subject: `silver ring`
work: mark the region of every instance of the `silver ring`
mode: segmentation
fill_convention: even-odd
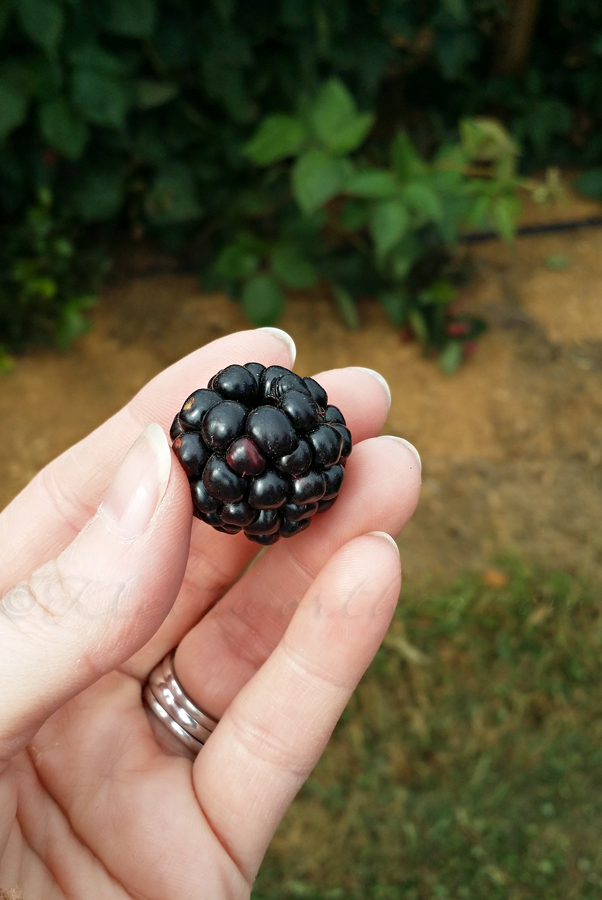
[[[210,732],[214,730],[219,721],[214,719],[197,707],[184,691],[178,681],[175,672],[174,664],[176,648],[167,654],[160,665],[162,673],[166,684],[172,693],[175,699],[190,715],[199,724],[203,726]]]
[[[186,694],[177,679],[174,668],[175,648],[151,671],[148,681],[144,688],[143,697],[148,707],[165,726],[196,756],[219,722],[198,708]]]
[[[172,691],[159,671],[155,669],[150,675],[148,685],[156,701],[161,705],[162,709],[176,721],[186,731],[203,744],[212,733],[209,729],[199,723],[184,707],[179,705]]]

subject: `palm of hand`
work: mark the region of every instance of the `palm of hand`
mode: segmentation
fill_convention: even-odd
[[[0,618],[0,643],[6,650],[0,663],[0,680],[14,687],[0,722],[0,887],[22,886],[25,900],[86,897],[170,900],[175,897],[246,898],[265,849],[284,811],[317,760],[346,701],[382,639],[400,589],[395,550],[384,539],[365,533],[378,529],[396,533],[409,518],[417,500],[419,477],[414,459],[402,444],[374,437],[386,416],[386,399],[376,380],[356,369],[319,377],[347,413],[357,447],[348,468],[350,486],[330,513],[293,541],[278,544],[240,577],[256,549],[243,539],[220,535],[195,522],[189,546],[189,490],[182,472],[173,466],[167,491],[145,536],[115,550],[91,542],[90,528],[71,543],[99,504],[119,460],[142,426],[157,418],[165,428],[182,398],[227,362],[258,358],[289,365],[284,346],[267,332],[251,332],[217,341],[161,374],[125,410],[51,466],[0,516],[0,536],[6,552],[0,587],[6,599],[21,581],[28,581],[37,600],[42,596],[33,570],[61,553],[51,572],[95,573],[98,579],[120,574],[124,589],[116,605],[95,616],[83,602],[72,603],[65,614],[42,602],[31,616]],[[195,701],[222,721],[194,763],[178,753],[151,724],[141,702],[141,687],[153,666],[176,644],[178,676]],[[33,509],[46,526],[32,536]],[[386,464],[390,481],[377,484],[379,469]],[[48,564],[41,570],[48,585]]]

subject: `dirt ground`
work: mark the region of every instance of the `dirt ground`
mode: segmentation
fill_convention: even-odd
[[[498,553],[518,552],[528,560],[598,577],[602,576],[602,229],[583,229],[568,233],[522,238],[509,248],[494,241],[474,247],[476,277],[460,298],[463,307],[482,313],[491,326],[475,353],[455,377],[447,377],[412,344],[404,343],[375,302],[361,305],[362,331],[353,334],[345,329],[326,292],[292,295],[280,326],[290,332],[299,347],[296,370],[305,375],[333,366],[360,365],[378,369],[388,379],[394,400],[386,430],[411,440],[423,455],[424,494],[416,516],[401,538],[406,578],[453,575],[463,568],[484,569]],[[155,373],[200,345],[248,325],[238,305],[222,296],[203,294],[195,277],[134,275],[149,264],[148,252],[130,251],[125,275],[122,266],[106,286],[90,333],[66,356],[38,350],[19,360],[13,373],[0,379],[0,508],[4,506],[46,462],[90,431],[120,407]],[[599,213],[598,208],[574,199],[566,207],[536,217],[572,218]]]

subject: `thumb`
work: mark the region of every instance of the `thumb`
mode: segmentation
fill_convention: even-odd
[[[178,466],[170,479],[172,455],[167,439],[159,425],[153,423],[144,430],[123,461],[98,511],[73,541],[56,559],[46,562],[31,575],[30,579],[11,588],[0,603],[0,759],[9,758],[29,740],[46,718],[76,694],[127,659],[155,633],[176,598],[185,571],[190,537],[190,516],[181,514],[183,505],[190,502],[185,478]],[[36,522],[35,510],[31,510],[32,529],[44,528],[44,522]]]

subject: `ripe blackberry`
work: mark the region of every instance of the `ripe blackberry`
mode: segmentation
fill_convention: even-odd
[[[212,377],[207,387],[193,391],[174,420],[170,432],[173,448],[189,478],[195,516],[223,533],[234,534],[243,530],[248,539],[265,546],[309,528],[313,516],[330,508],[337,498],[345,477],[345,463],[352,450],[352,438],[342,413],[336,406],[329,405],[326,391],[313,378],[303,378],[281,366],[265,366],[251,361],[244,366],[230,364]]]

